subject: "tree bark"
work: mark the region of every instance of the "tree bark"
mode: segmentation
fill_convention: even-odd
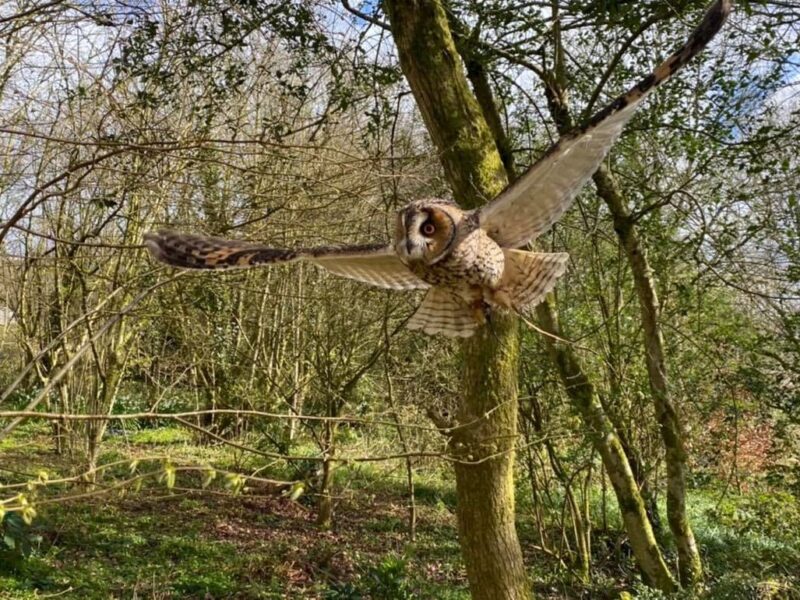
[[[472,596],[476,599],[526,600],[532,597],[516,532],[513,481],[514,446],[517,436],[518,323],[515,317],[495,315],[490,324],[463,344],[463,389],[457,418],[462,424],[477,421],[476,425],[458,430],[450,442],[456,458],[457,512],[460,540]],[[442,163],[455,199],[463,208],[474,208],[499,193],[507,181],[491,132],[470,89],[440,0],[384,0],[402,67]]]
[[[525,572],[515,526],[515,506],[513,472],[514,451],[517,435],[517,374],[519,355],[516,318],[495,316],[492,325],[479,331],[463,347],[463,375],[464,395],[456,416],[457,422],[477,424],[455,431],[451,441],[455,457],[459,459],[455,466],[458,502],[457,514],[462,551],[467,568],[473,599],[526,599],[532,596]]]
[[[474,208],[489,200],[502,190],[506,183],[505,173],[490,130],[470,89],[450,29],[444,8],[439,0],[385,0],[385,5],[402,67],[431,138],[437,150],[455,199],[464,208]]]
[[[615,230],[627,256],[640,305],[645,347],[645,358],[654,407],[665,449],[665,459],[667,470],[667,519],[677,547],[680,581],[685,586],[690,586],[700,581],[703,575],[702,563],[686,511],[686,492],[687,454],[682,426],[670,394],[662,332],[658,317],[658,298],[650,266],[642,243],[621,192],[606,166],[602,165],[593,177],[600,197],[604,200],[612,215]]]

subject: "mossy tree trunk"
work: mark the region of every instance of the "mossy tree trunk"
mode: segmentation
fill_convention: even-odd
[[[513,449],[517,436],[518,323],[515,317],[497,316],[490,326],[463,343],[463,378],[462,399],[456,416],[460,423],[477,423],[457,431],[451,442],[456,457],[457,513],[461,545],[473,598],[505,600],[528,599],[532,597],[514,524]],[[469,87],[447,20],[444,8],[439,0],[384,0],[401,64],[431,137],[438,151],[455,198],[464,208],[472,208],[495,196],[507,182],[502,162],[495,146],[492,134]]]
[[[455,455],[460,461],[455,464],[457,491],[457,516],[463,556],[466,564],[473,599],[519,599],[531,597],[515,527],[515,510],[513,474],[514,458],[513,448],[517,437],[517,387],[519,354],[517,320],[508,316],[495,316],[492,329],[484,328],[463,346],[463,397],[457,413],[457,422],[476,424],[456,431],[451,442]]]
[[[456,199],[463,208],[473,208],[483,203],[501,191],[507,182],[502,162],[495,146],[491,132],[469,87],[460,57],[456,49],[442,2],[435,0],[384,0],[402,67],[432,140],[439,153],[446,177]]]
[[[651,269],[634,221],[631,217],[621,191],[605,165],[601,165],[592,177],[599,195],[611,212],[615,230],[628,260],[640,305],[645,349],[645,359],[655,412],[665,450],[665,460],[667,467],[667,504],[668,522],[678,550],[679,575],[682,585],[690,586],[700,581],[703,575],[701,559],[689,521],[686,509],[686,478],[688,458],[682,426],[670,394],[663,338],[658,317],[658,299]],[[548,87],[548,106],[560,133],[564,133],[574,125],[567,102],[564,78],[556,73]],[[654,523],[657,523],[658,514],[653,502],[649,512]],[[644,493],[652,497],[646,488]]]
[[[601,165],[593,176],[599,197],[606,203],[613,217],[614,227],[628,260],[640,305],[645,344],[645,358],[655,411],[665,449],[665,461],[667,465],[667,502],[668,522],[678,550],[680,580],[683,585],[691,586],[702,579],[702,563],[686,511],[686,489],[687,455],[682,427],[670,395],[662,334],[658,318],[658,299],[651,270],[634,222],[631,218],[621,191],[605,165]],[[568,106],[564,75],[556,72],[549,80],[546,92],[550,112],[560,133],[564,133],[573,127],[573,120]],[[653,522],[657,522],[658,514],[653,502],[649,511]]]

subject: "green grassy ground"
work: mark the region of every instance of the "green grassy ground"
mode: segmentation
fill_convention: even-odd
[[[337,477],[336,525],[333,531],[320,531],[314,523],[313,496],[301,496],[297,501],[254,488],[234,496],[221,485],[201,491],[199,476],[179,473],[173,490],[154,480],[137,491],[129,490],[40,507],[30,531],[34,549],[30,557],[14,566],[0,564],[0,598],[24,599],[56,594],[61,598],[331,598],[393,597],[467,598],[452,509],[453,496],[446,483],[419,478],[417,541],[411,543],[408,536],[406,495],[400,482],[401,472],[378,472],[369,467],[342,468]],[[183,433],[168,429],[143,431],[109,443],[103,462],[168,454],[177,464],[183,461],[241,466],[232,463],[242,459],[221,449],[193,446]],[[17,434],[17,442],[0,447],[0,480],[6,482],[45,467],[51,480],[69,472],[69,460],[54,456],[41,430],[34,435]],[[97,491],[114,476],[126,476],[129,465],[123,464],[109,472],[95,489],[87,485],[69,492]]]
[[[314,525],[313,496],[304,496],[296,501],[255,488],[234,497],[220,485],[198,491],[199,475],[179,474],[172,490],[153,480],[139,491],[130,490],[42,506],[30,532],[33,555],[17,564],[0,564],[0,598],[16,600],[47,597],[74,598],[325,598],[330,600],[365,598],[403,599],[410,598],[468,599],[453,515],[454,495],[447,471],[434,468],[418,470],[418,539],[409,541],[403,471],[395,465],[343,467],[338,473],[335,530],[322,532]],[[708,587],[694,596],[715,599],[800,598],[800,521],[782,521],[800,516],[797,500],[785,493],[731,497],[720,504],[718,492],[696,491],[692,499],[694,522],[709,573]],[[581,585],[556,561],[538,551],[524,491],[520,490],[519,529],[538,596],[552,598],[616,598],[626,589],[648,598],[660,597],[635,586],[636,573],[622,535],[615,528],[594,534],[594,583]],[[170,430],[142,432],[110,442],[103,461],[168,454],[177,462],[187,460],[235,465],[244,458],[216,448],[196,447],[186,435]],[[0,480],[7,482],[46,465],[51,478],[69,471],[69,461],[51,454],[42,431],[31,428],[0,448]],[[113,479],[109,473],[96,488],[82,488],[94,492]],[[114,475],[123,476],[129,467],[123,464]]]

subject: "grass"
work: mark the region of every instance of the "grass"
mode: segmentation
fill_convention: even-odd
[[[418,529],[415,542],[408,540],[404,473],[395,465],[347,465],[337,470],[335,530],[322,532],[314,525],[314,497],[302,496],[296,501],[255,488],[235,497],[217,483],[208,490],[198,490],[200,474],[179,473],[173,490],[152,480],[139,491],[129,490],[41,506],[29,533],[35,549],[30,557],[14,566],[0,563],[0,599],[17,600],[54,596],[61,598],[315,598],[329,600],[368,598],[391,600],[418,598],[465,600],[468,596],[454,518],[455,496],[450,472],[437,466],[417,470]],[[717,490],[694,490],[690,503],[695,531],[704,556],[708,576],[706,589],[682,598],[733,599],[800,598],[800,521],[782,521],[800,514],[800,505],[793,496],[778,493],[731,497],[720,503]],[[640,585],[624,538],[611,517],[609,531],[596,531],[593,536],[594,557],[592,583],[578,583],[554,559],[538,550],[538,536],[525,500],[526,488],[521,484],[518,529],[538,598],[619,598],[620,591],[631,590],[643,598],[662,597]],[[111,437],[102,461],[125,460],[169,453],[173,460],[241,467],[243,456],[213,447],[198,447],[183,433],[166,427]],[[15,432],[16,445],[7,443],[2,451],[0,482],[10,482],[45,465],[51,478],[73,472],[71,461],[55,456],[47,446],[47,428],[28,424]],[[591,501],[596,524],[600,522],[599,493]],[[128,474],[127,463],[114,468],[114,478]],[[69,493],[95,490],[87,485]],[[609,497],[609,514],[614,517],[614,506]]]
[[[130,442],[134,444],[166,445],[186,443],[191,443],[193,439],[191,433],[185,429],[172,427],[164,427],[152,429],[142,429],[130,435]]]
[[[174,490],[152,481],[141,489],[41,506],[30,532],[35,552],[15,569],[0,563],[0,599],[19,600],[57,594],[59,598],[324,598],[332,600],[373,596],[378,587],[396,596],[461,599],[468,598],[453,515],[435,500],[430,504],[420,501],[418,536],[415,544],[408,541],[404,490],[383,473],[382,485],[368,486],[379,479],[375,470],[352,466],[337,471],[338,504],[335,530],[321,532],[314,523],[313,497],[301,497],[298,501],[253,490],[235,497],[221,487],[199,491],[198,476],[179,472]],[[185,460],[235,467],[242,457],[214,448],[192,446],[186,438],[167,428],[111,437],[100,463],[169,453],[175,463]],[[71,472],[70,461],[54,455],[47,446],[47,429],[28,424],[14,434],[25,446],[9,444],[3,454],[0,482],[9,482],[15,474],[24,474],[45,464],[51,479]],[[105,476],[125,477],[129,465],[123,463]]]
[[[305,506],[281,497],[230,497],[211,495],[195,496],[182,493],[165,494],[154,491],[140,495],[54,507],[42,512],[33,529],[42,540],[34,557],[24,562],[20,572],[0,580],[8,598],[25,598],[36,591],[78,598],[140,597],[243,598],[322,597],[327,592],[355,583],[389,553],[407,557],[409,571],[419,569],[423,577],[408,584],[438,597],[437,587],[449,593],[463,587],[463,572],[458,560],[458,544],[435,528],[422,527],[417,545],[407,545],[397,506],[388,502],[381,510],[366,511],[364,506],[340,507],[339,527],[333,532],[320,532],[313,523],[313,513]],[[398,527],[386,528],[384,523],[395,523]]]

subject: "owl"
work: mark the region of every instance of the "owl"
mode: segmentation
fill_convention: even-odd
[[[558,221],[596,169],[646,96],[701,51],[719,30],[731,9],[729,0],[717,0],[687,42],[651,74],[589,119],[584,125],[561,137],[536,163],[488,204],[475,210],[463,211],[454,202],[441,199],[426,199],[413,201],[397,213],[393,243],[381,244],[282,249],[252,243],[164,231],[144,235],[145,244],[156,259],[173,266],[194,269],[226,269],[307,260],[335,274],[380,287],[398,290],[427,290],[424,299],[406,326],[411,329],[454,337],[471,337],[495,310],[526,312],[540,302],[565,272],[568,259],[567,253],[538,253],[522,249]]]

